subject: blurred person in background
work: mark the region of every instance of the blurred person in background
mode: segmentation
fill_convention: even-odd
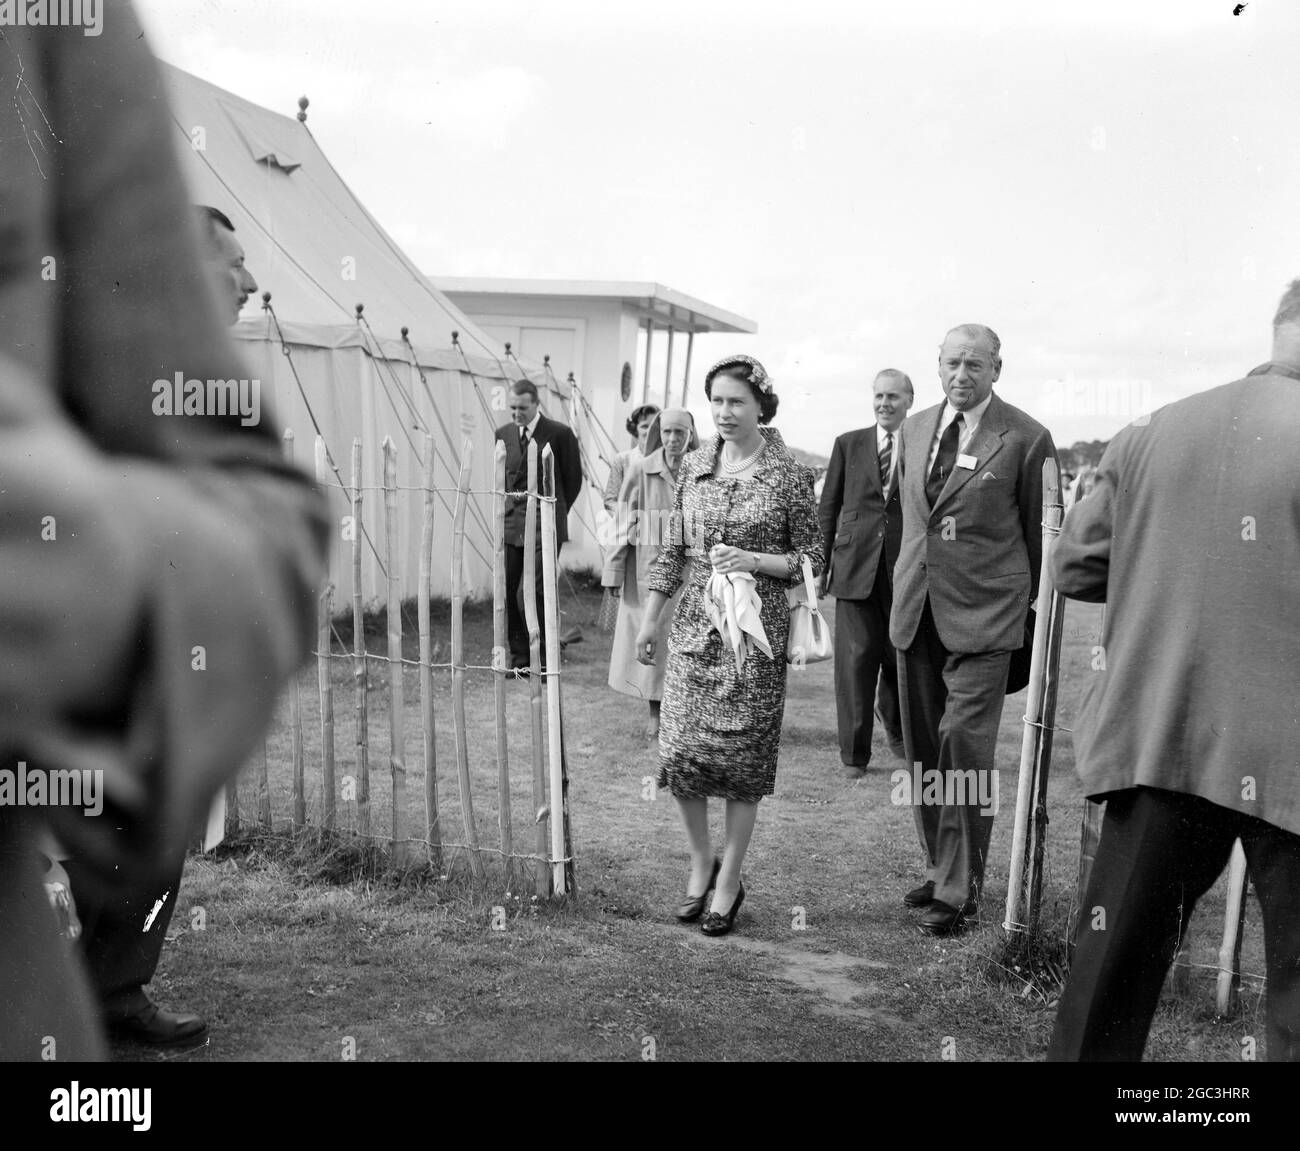
[[[915,398],[910,377],[894,368],[879,372],[873,383],[872,401],[877,422],[869,427],[844,433],[836,438],[819,503],[819,518],[827,563],[820,593],[836,597],[834,667],[839,746],[844,775],[850,779],[862,778],[871,759],[874,721],[878,717],[889,749],[899,760],[907,759],[902,739],[895,650],[888,639],[894,568],[901,544],[902,518],[897,471],[901,445],[898,434]]]
[[[634,409],[626,422],[626,428],[633,441],[632,447],[616,454],[610,465],[610,470],[603,493],[603,506],[612,517],[622,489],[624,477],[630,463],[644,455],[651,426],[660,409],[655,404],[643,404]]]
[[[71,1061],[104,1057],[100,1011],[78,949],[64,934],[44,892],[40,846],[50,835],[74,858],[83,898],[122,905],[144,900],[172,879],[214,796],[251,751],[271,717],[278,691],[309,650],[327,534],[324,503],[310,480],[284,463],[272,422],[242,427],[239,415],[155,416],[152,383],[175,376],[238,379],[248,374],[224,328],[229,319],[202,270],[200,239],[174,154],[175,135],[160,77],[130,5],[112,7],[95,38],[76,27],[8,27],[0,38],[0,73],[14,97],[0,102],[0,467],[7,512],[0,529],[0,771],[79,771],[102,782],[102,811],[70,805],[0,807],[0,1058]]]

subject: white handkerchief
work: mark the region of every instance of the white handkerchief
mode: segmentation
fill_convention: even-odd
[[[772,653],[761,619],[761,602],[753,575],[744,572],[722,573],[715,569],[709,579],[705,593],[705,608],[711,624],[719,633],[726,647],[732,649],[738,671],[742,668],[746,657],[756,648],[772,659]]]

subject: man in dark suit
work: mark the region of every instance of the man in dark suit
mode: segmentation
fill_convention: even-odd
[[[496,429],[495,437],[506,444],[506,481],[508,491],[526,491],[528,478],[527,445],[536,442],[538,454],[538,487],[542,487],[541,450],[550,443],[554,459],[557,552],[568,539],[567,514],[580,493],[582,481],[581,459],[577,439],[569,427],[541,414],[538,390],[532,382],[523,378],[512,385],[509,400],[512,422]],[[522,587],[526,497],[507,497],[505,519],[507,606],[511,666],[517,671],[530,668],[529,642]],[[536,600],[544,669],[546,636],[541,594]],[[539,594],[541,575],[541,536],[539,520],[536,541],[536,568]]]
[[[995,749],[1011,655],[1023,646],[1026,617],[1036,591],[1041,559],[1041,471],[1044,460],[1056,454],[1049,431],[991,391],[1002,370],[998,335],[984,325],[961,325],[948,333],[940,349],[939,374],[947,400],[910,418],[904,425],[902,471],[903,538],[895,575],[890,637],[900,654],[901,706],[909,762],[922,772],[910,795],[927,864],[926,881],[903,897],[907,905],[926,909],[921,929],[938,935],[960,930],[979,902],[996,798]]]
[[[1267,1057],[1272,1061],[1300,1061],[1300,754],[1296,732],[1300,645],[1300,482],[1295,456],[1300,437],[1300,286],[1292,282],[1275,313],[1272,359],[1239,380],[1171,404],[1119,432],[1102,455],[1094,490],[1068,513],[1051,561],[1056,585],[1067,597],[1107,604],[1101,654],[1092,664],[1074,726],[1076,768],[1089,797],[1107,802],[1070,977],[1058,1009],[1048,1060],[1139,1061],[1168,969],[1199,898],[1212,886],[1240,838],[1262,910],[1267,970]]]
[[[21,98],[0,103],[0,478],[7,512],[0,529],[0,770],[97,772],[105,805],[97,817],[72,805],[0,809],[0,1059],[79,1061],[104,1056],[98,1005],[77,949],[61,936],[43,887],[37,846],[50,834],[81,864],[81,897],[131,900],[168,882],[216,792],[247,757],[272,714],[277,694],[309,648],[327,535],[326,509],[313,483],[284,463],[273,421],[242,427],[239,415],[154,415],[152,382],[183,376],[229,380],[247,376],[200,266],[199,236],[180,176],[162,82],[130,5],[120,4],[95,38],[74,27],[6,27],[2,70],[21,61]]]
[[[819,505],[819,520],[828,561],[821,592],[835,596],[835,682],[840,752],[846,778],[860,778],[870,762],[874,711],[878,713],[892,752],[904,759],[898,699],[896,657],[888,636],[894,568],[903,530],[897,475],[899,451],[898,432],[915,398],[910,378],[894,368],[879,372],[872,386],[877,425],[841,434],[835,441]]]

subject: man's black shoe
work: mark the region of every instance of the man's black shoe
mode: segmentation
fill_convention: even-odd
[[[132,1041],[150,1046],[171,1048],[197,1046],[207,1041],[208,1025],[201,1017],[190,1013],[175,1013],[159,1009],[155,1004],[150,1003],[137,1014],[122,1020],[113,1020],[108,1026],[113,1039]]]
[[[919,886],[907,892],[903,897],[903,901],[906,906],[916,909],[927,907],[934,901],[934,881],[927,881]]]
[[[958,934],[965,930],[969,920],[978,914],[978,906],[970,900],[959,909],[941,901],[934,900],[919,924],[921,930],[926,934],[939,935],[949,935]]]

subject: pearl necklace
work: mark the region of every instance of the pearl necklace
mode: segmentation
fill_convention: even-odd
[[[728,462],[724,456],[721,461],[722,469],[725,474],[733,475],[745,471],[759,458],[765,449],[767,442],[762,442],[754,453],[735,463]]]

